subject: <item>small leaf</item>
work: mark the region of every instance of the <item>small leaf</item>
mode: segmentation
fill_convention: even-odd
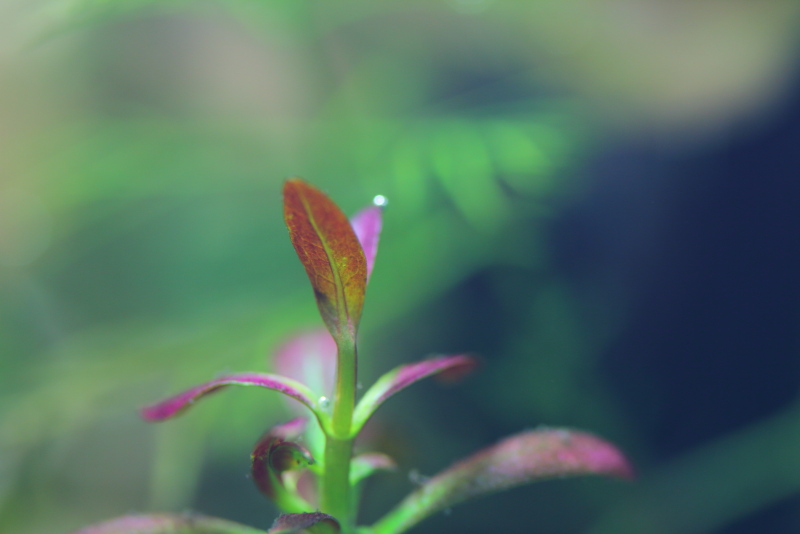
[[[282,515],[277,518],[268,534],[290,534],[302,532],[307,532],[310,534],[335,534],[340,532],[340,527],[338,521],[332,516],[320,512],[291,514]]]
[[[522,433],[508,438],[454,465],[431,479],[405,499],[374,526],[372,530],[374,534],[395,534],[405,531],[426,517],[468,499],[529,483],[551,478],[580,475],[605,475],[628,479],[633,478],[633,471],[627,460],[615,446],[588,433],[564,429],[543,429]]]
[[[338,343],[345,338],[354,343],[363,305],[366,286],[367,268],[365,255],[350,223],[338,206],[319,190],[297,178],[286,181],[284,188],[284,215],[293,245],[306,271],[314,291],[320,312],[326,326]]]
[[[354,457],[351,464],[350,479],[350,484],[354,486],[367,477],[378,471],[392,471],[396,470],[397,466],[394,460],[387,455],[380,453],[365,453]]]
[[[371,416],[380,404],[393,395],[405,388],[426,377],[440,373],[447,373],[450,378],[467,373],[475,368],[478,360],[468,355],[454,355],[434,358],[410,364],[400,366],[382,376],[364,395],[355,408],[353,419],[353,432],[357,433],[363,425]]]
[[[222,519],[193,514],[160,514],[154,515],[126,516],[114,519],[73,532],[72,534],[265,534],[265,531],[259,530]]]
[[[365,256],[367,272],[367,281],[368,281],[374,266],[378,245],[379,238],[382,227],[382,213],[383,209],[382,205],[377,204],[363,209],[351,218],[351,225],[360,243]]]
[[[305,448],[290,440],[295,439],[304,432],[306,424],[305,419],[295,419],[287,423],[274,427],[258,440],[251,456],[251,472],[254,482],[261,493],[274,502],[283,510],[294,512],[304,512],[314,508],[294,491],[294,487],[288,490],[282,476],[285,471],[299,469],[315,463],[312,456]]]
[[[148,421],[162,421],[177,415],[194,404],[196,400],[230,385],[257,386],[280,392],[302,403],[314,412],[323,426],[327,424],[327,416],[319,408],[310,390],[304,385],[294,380],[278,375],[258,373],[242,373],[221,377],[199,385],[158,403],[142,408],[141,415]]]

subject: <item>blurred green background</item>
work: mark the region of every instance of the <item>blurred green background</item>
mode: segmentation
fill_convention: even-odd
[[[407,473],[429,474],[507,434],[542,424],[576,426],[602,434],[630,453],[642,476],[633,486],[601,480],[556,481],[495,496],[432,518],[416,532],[732,533],[800,528],[800,413],[797,404],[798,281],[795,148],[799,133],[779,120],[795,108],[800,4],[794,1],[548,0],[517,2],[482,0],[293,2],[268,1],[2,0],[0,4],[0,533],[56,534],[123,513],[193,509],[268,528],[276,514],[246,479],[250,448],[263,430],[287,417],[277,395],[248,389],[227,392],[173,422],[150,426],[139,419],[135,408],[227,371],[267,371],[270,353],[293,332],[320,324],[310,289],[283,226],[280,192],[283,179],[297,174],[324,189],[350,214],[381,193],[390,200],[361,330],[361,376],[365,385],[395,365],[434,353],[477,352],[485,360],[481,373],[453,389],[422,383],[382,408],[375,428],[377,444],[401,460],[400,472],[376,478],[365,500],[364,521],[372,521],[414,486]],[[761,294],[772,330],[754,331],[736,362],[713,357],[734,334],[712,318],[731,309],[751,309],[749,301],[718,298],[758,278],[782,282]],[[750,200],[737,204],[725,183],[751,194],[769,188],[757,213],[786,215],[756,228],[776,238],[762,249],[736,248],[763,235],[721,222],[752,217]],[[702,271],[715,281],[720,258],[749,258],[774,270],[744,269],[729,283],[709,284],[690,275]],[[719,327],[718,337],[699,337],[675,327],[686,320],[704,333]],[[673,368],[651,348],[683,350]],[[652,303],[672,303],[673,315],[649,315]],[[745,153],[750,175],[725,161]],[[720,257],[708,243],[733,243]],[[743,391],[736,380],[764,387]]]

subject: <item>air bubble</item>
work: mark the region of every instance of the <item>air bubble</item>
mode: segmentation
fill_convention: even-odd
[[[373,203],[374,205],[379,207],[383,207],[387,206],[388,202],[388,198],[383,195],[376,195],[373,199]]]
[[[319,398],[318,403],[321,408],[326,408],[330,407],[330,401],[327,397],[323,396]]]

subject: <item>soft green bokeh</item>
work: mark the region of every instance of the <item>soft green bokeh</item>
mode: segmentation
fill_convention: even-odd
[[[0,12],[0,532],[52,534],[133,510],[179,510],[249,492],[244,475],[251,445],[265,428],[287,417],[275,395],[261,391],[228,391],[174,422],[151,426],[138,419],[135,408],[225,371],[267,370],[269,353],[290,333],[319,322],[313,299],[282,222],[279,192],[284,178],[297,174],[323,188],[350,214],[381,193],[389,198],[381,249],[364,312],[361,361],[364,380],[430,351],[472,348],[425,346],[438,327],[457,330],[458,305],[451,298],[436,318],[425,311],[478,271],[508,268],[525,274],[529,291],[496,284],[514,330],[505,341],[505,354],[461,395],[482,405],[487,420],[517,428],[547,422],[579,425],[612,435],[636,451],[636,434],[616,413],[612,394],[586,371],[623,312],[611,308],[607,324],[586,335],[568,291],[555,276],[542,235],[548,221],[582,192],[581,158],[607,137],[654,130],[669,143],[709,134],[730,117],[752,113],[768,102],[788,60],[799,8],[792,2],[773,1],[762,11],[744,3],[596,2],[515,2],[485,1],[340,2],[96,0],[5,0]],[[393,440],[394,453],[437,469],[487,441],[457,426],[450,434],[410,397],[396,427],[423,433]],[[609,533],[629,508],[628,490],[590,487],[580,517],[597,517],[613,507],[595,530]],[[681,40],[641,29],[660,21],[657,9],[670,10]],[[256,491],[247,516],[268,527],[274,510],[260,507]],[[223,470],[242,485],[207,488]],[[386,495],[410,489],[403,481],[388,484]],[[719,524],[734,516],[724,501],[717,516]],[[398,339],[407,324],[415,325],[415,339]],[[375,517],[385,503],[378,501],[366,516]]]

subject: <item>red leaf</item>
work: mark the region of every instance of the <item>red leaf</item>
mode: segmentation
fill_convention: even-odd
[[[365,255],[350,223],[338,206],[319,190],[296,177],[287,181],[284,187],[284,215],[293,245],[306,271],[314,291],[321,315],[328,329],[338,342],[345,336],[354,342],[363,305],[367,275],[367,267]]]
[[[391,396],[422,379],[435,374],[446,373],[450,379],[467,373],[475,368],[477,361],[473,357],[466,355],[454,355],[434,358],[410,364],[400,366],[385,374],[374,384],[369,388],[356,406],[353,417],[353,432],[356,433],[376,410],[378,406]]]
[[[613,445],[588,433],[564,429],[544,429],[525,432],[508,438],[461,461],[432,478],[416,491],[411,494],[372,528],[373,534],[394,534],[405,531],[426,517],[468,499],[525,484],[555,477],[583,475],[605,475],[628,479],[633,477],[632,468],[622,453]]]

